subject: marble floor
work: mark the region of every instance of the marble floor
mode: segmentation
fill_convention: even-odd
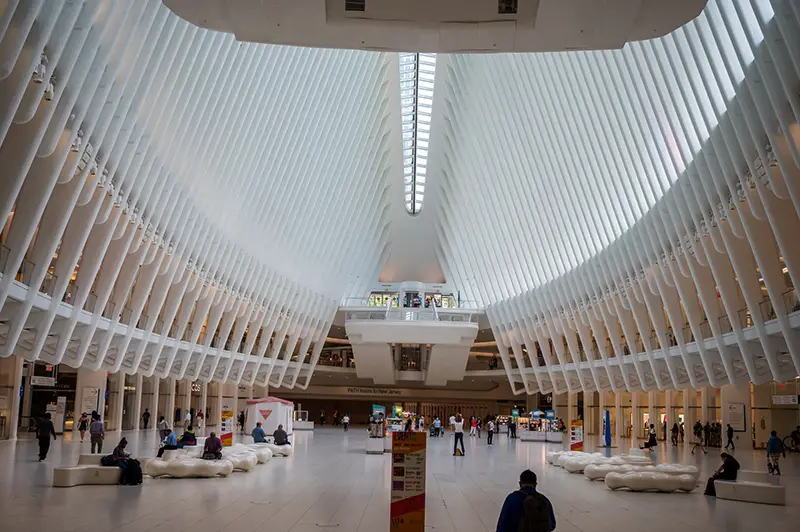
[[[295,452],[291,458],[277,458],[249,472],[216,479],[145,479],[143,486],[87,486],[57,489],[51,487],[53,466],[75,464],[78,454],[88,451],[88,443],[73,442],[69,434],[54,443],[46,463],[37,462],[36,441],[0,442],[0,531],[19,532],[46,530],[50,532],[84,531],[99,532],[206,532],[227,531],[306,532],[322,530],[374,532],[388,530],[389,496],[389,455],[365,455],[366,430],[355,426],[347,433],[333,427],[294,433]],[[453,457],[450,436],[429,441],[427,467],[427,529],[434,531],[494,531],[499,510],[506,495],[515,488],[520,471],[529,467],[538,474],[540,490],[553,501],[560,531],[605,531],[634,530],[682,532],[777,530],[796,530],[800,517],[800,454],[784,460],[782,481],[787,487],[787,507],[774,507],[718,500],[703,496],[701,488],[690,494],[670,494],[613,492],[598,484],[545,464],[546,444],[512,441],[502,434],[493,446],[486,446],[486,440],[466,437],[466,457]],[[704,456],[692,456],[687,448],[662,445],[656,454],[657,461],[699,465],[705,478],[720,464],[717,449]],[[133,455],[154,456],[157,445],[156,433],[152,432],[126,433]],[[745,469],[765,469],[764,452],[741,449],[735,453]],[[110,453],[120,433],[106,435]],[[610,450],[616,454],[627,450],[623,448]]]

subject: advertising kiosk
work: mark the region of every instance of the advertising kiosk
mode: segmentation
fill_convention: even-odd
[[[248,433],[258,422],[262,422],[262,427],[268,436],[272,434],[278,427],[278,425],[282,425],[287,434],[291,435],[293,430],[293,419],[294,403],[275,397],[264,397],[247,401],[246,422],[247,424],[246,429]]]

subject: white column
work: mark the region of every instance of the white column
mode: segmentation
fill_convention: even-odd
[[[727,442],[726,429],[730,423],[734,430],[734,443],[737,447],[742,446],[743,449],[752,449],[751,423],[752,425],[751,414],[752,403],[749,381],[741,384],[723,386],[720,390],[720,405],[722,425],[722,445],[724,446]]]
[[[19,420],[19,413],[21,402],[19,391],[23,375],[24,361],[23,357],[13,356],[14,362],[13,373],[13,379],[11,384],[12,394],[9,429],[9,440],[13,441],[17,439]],[[74,423],[74,426],[77,427],[78,423]],[[27,390],[31,386],[26,386]]]
[[[75,404],[75,413],[78,418],[83,411],[90,415],[92,410],[96,410],[103,420],[104,415],[105,397],[107,381],[107,372],[103,370],[92,371],[84,368],[79,368],[77,374]],[[79,423],[73,423],[73,433],[77,434]]]
[[[672,390],[665,390],[664,394],[665,400],[665,410],[667,426],[667,434],[670,434],[666,438],[667,442],[671,437],[671,432],[673,425],[675,422],[672,406],[673,392]]]
[[[158,414],[160,389],[160,378],[157,376],[153,376],[151,380],[151,386],[152,394],[150,404],[150,408],[151,418],[149,427],[154,429],[157,425],[159,416]]]
[[[208,389],[208,383],[204,380],[201,385],[201,393],[199,409],[202,409],[204,416],[203,423],[205,427],[209,422],[207,409]]]
[[[682,393],[682,402],[684,417],[684,441],[687,442],[691,441],[690,435],[692,434],[693,428],[695,421],[694,411],[692,407],[694,404],[694,398],[696,395],[696,390],[692,388],[685,388]]]
[[[577,393],[567,393],[567,405],[568,403],[567,412],[567,416],[566,425],[568,428],[571,427],[572,421],[576,419]]]
[[[648,392],[648,423],[646,428],[644,429],[649,430],[649,425],[653,424],[656,429],[656,433],[658,436],[661,432],[660,420],[658,418],[657,411],[655,407],[656,401],[656,392]]]
[[[113,430],[118,431],[122,431],[122,422],[124,406],[124,398],[125,374],[120,371],[115,375],[116,381],[115,385],[116,393],[116,401],[114,405],[113,411],[111,414],[113,426]]]
[[[708,406],[708,397],[709,393],[708,392],[709,388],[704,386],[701,390],[701,422],[704,424],[710,421],[709,417]]]
[[[191,385],[191,381],[185,380],[180,382],[179,386],[183,388],[183,394],[180,407],[181,407],[181,424],[186,417],[186,412],[190,412],[191,408],[191,392],[192,394]]]
[[[250,400],[254,399],[254,390],[255,386],[250,386],[248,393],[248,399]]]
[[[638,407],[639,405],[639,392],[635,391],[631,391],[631,410],[632,414],[631,437],[631,447],[638,445],[636,442],[640,437],[640,428],[641,418]]]
[[[226,385],[222,382],[216,383],[217,391],[217,403],[214,412],[214,423],[218,430],[221,428],[221,417],[224,398],[224,389]]]
[[[135,393],[134,416],[134,421],[133,426],[134,430],[140,430],[141,425],[142,405],[141,406],[142,401],[143,375],[139,373],[135,375],[136,380],[135,383],[136,390]]]
[[[176,381],[173,377],[167,378],[167,383],[169,391],[167,402],[165,406],[165,417],[168,421],[170,426],[173,427],[177,424],[180,425],[180,420],[174,420],[175,412],[176,388]]]
[[[623,414],[621,394],[624,392],[618,391],[614,393],[615,423],[614,436],[617,446],[619,446],[622,437],[624,424]]]
[[[606,391],[599,391],[598,394],[598,400],[597,417],[598,421],[597,428],[599,439],[604,442],[603,427],[604,422],[605,418],[605,411],[607,408],[607,401],[608,399]],[[611,430],[610,426],[608,430]]]

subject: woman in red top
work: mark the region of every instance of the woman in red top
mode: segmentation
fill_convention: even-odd
[[[476,436],[477,424],[477,419],[473,416],[470,421],[470,436]]]

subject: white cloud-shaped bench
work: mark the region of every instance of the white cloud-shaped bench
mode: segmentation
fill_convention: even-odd
[[[689,474],[671,474],[662,472],[648,471],[641,471],[637,472],[609,472],[605,477],[605,483],[608,488],[614,490],[623,489],[627,489],[638,492],[645,491],[654,491],[666,493],[670,493],[678,491],[690,492],[695,489],[697,482],[696,478]]]

